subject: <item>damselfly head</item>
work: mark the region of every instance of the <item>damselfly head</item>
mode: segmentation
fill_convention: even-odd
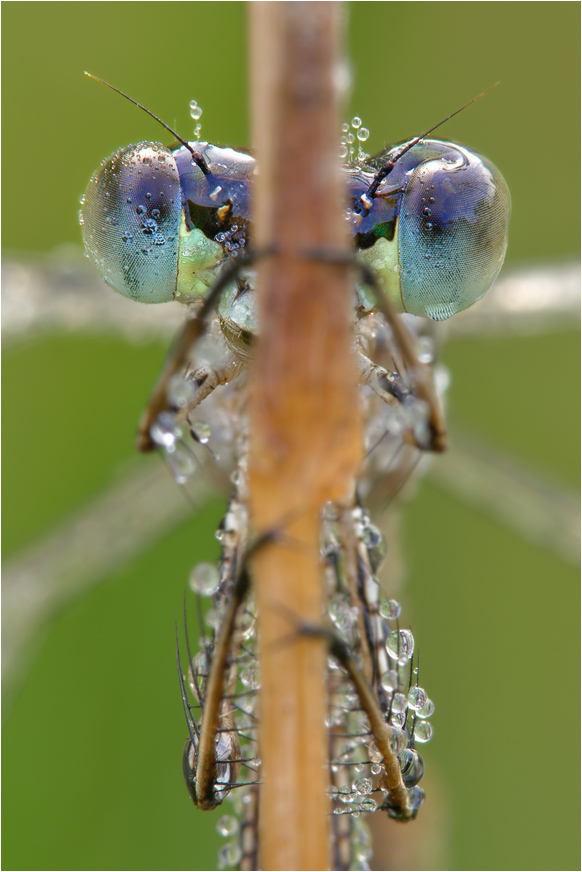
[[[251,236],[250,194],[257,163],[248,153],[197,141],[189,143],[134,99],[126,98],[150,114],[177,138],[181,147],[171,150],[158,143],[143,142],[123,148],[105,160],[90,181],[80,212],[85,248],[106,282],[118,292],[141,302],[190,301],[206,294],[226,259],[237,256],[248,247]],[[505,255],[510,204],[508,189],[499,171],[486,158],[451,143],[426,138],[430,132],[376,156],[345,167],[351,203],[347,219],[359,258],[376,271],[385,290],[399,311],[444,320],[481,298],[497,276]],[[229,312],[241,293],[234,282],[232,300],[226,303],[225,323],[250,338],[259,329],[252,294],[240,313]],[[353,136],[364,137],[360,119],[360,125]]]

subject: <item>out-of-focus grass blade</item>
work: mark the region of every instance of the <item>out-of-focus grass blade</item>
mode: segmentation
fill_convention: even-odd
[[[201,472],[196,478],[195,493],[182,491],[160,462],[138,464],[112,487],[69,519],[5,564],[3,568],[2,603],[2,674],[9,689],[24,673],[34,653],[38,631],[59,610],[162,537],[192,513],[192,500],[198,508],[216,491],[209,476]]]
[[[2,307],[2,332],[4,340],[9,342],[32,338],[42,333],[64,331],[121,334],[130,340],[141,341],[171,337],[184,318],[184,309],[178,302],[157,306],[139,305],[115,293],[101,282],[80,249],[72,246],[54,253],[24,260],[7,257],[3,260]],[[509,270],[505,271],[483,299],[447,323],[447,335],[452,342],[456,337],[481,336],[528,335],[562,329],[580,329],[580,264],[574,262]]]
[[[451,449],[430,466],[430,479],[436,484],[470,506],[493,517],[530,542],[549,551],[571,565],[580,565],[580,503],[577,495],[566,488],[527,469],[516,459],[496,451],[468,434],[452,428],[451,437]]]

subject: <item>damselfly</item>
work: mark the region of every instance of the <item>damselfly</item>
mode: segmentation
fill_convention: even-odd
[[[232,473],[236,493],[221,532],[223,557],[213,596],[213,639],[204,643],[196,659],[188,655],[188,681],[180,680],[189,733],[184,755],[184,771],[191,796],[201,808],[216,807],[234,786],[240,766],[256,771],[259,765],[252,719],[257,717],[251,702],[240,702],[259,686],[252,646],[244,643],[253,624],[245,557],[251,527],[246,508],[248,422],[245,407],[246,377],[260,326],[255,309],[250,192],[256,167],[251,155],[196,141],[172,151],[152,142],[126,147],[106,160],[90,182],[81,213],[85,246],[106,281],[123,295],[145,302],[183,301],[191,315],[162,376],[140,431],[141,448],[161,447],[178,481],[185,482],[195,472],[194,443],[206,443]],[[438,381],[432,378],[436,344],[425,319],[444,320],[482,297],[503,265],[510,202],[505,181],[490,162],[462,147],[423,136],[371,158],[362,154],[345,168],[348,191],[347,221],[357,254],[353,300],[354,346],[362,387],[360,400],[366,414],[368,458],[360,478],[360,494],[381,483],[389,493],[398,489],[409,475],[418,450],[443,450],[446,438]],[[326,563],[327,597],[334,630],[300,626],[296,632],[327,633],[331,658],[329,683],[330,789],[338,819],[348,812],[348,829],[336,824],[336,869],[367,863],[358,815],[381,807],[397,819],[413,818],[424,797],[418,783],[425,768],[415,744],[430,739],[432,703],[419,683],[412,633],[399,627],[397,602],[381,602],[376,575],[380,537],[356,497],[350,507],[329,506],[322,519],[322,555]],[[252,836],[256,816],[247,822],[240,851],[233,845],[223,860],[231,866],[256,854]],[[196,343],[215,304],[218,311],[201,348]],[[249,805],[257,809],[258,779],[250,778]],[[203,715],[197,719],[186,695],[187,682]],[[241,752],[239,737],[246,737],[252,749],[250,758]]]

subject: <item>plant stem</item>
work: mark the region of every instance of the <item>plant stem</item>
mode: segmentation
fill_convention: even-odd
[[[347,239],[338,153],[339,103],[336,82],[339,56],[340,10],[336,2],[267,2],[250,4],[253,113],[256,150],[260,168],[255,191],[256,248],[275,245],[275,255],[259,263],[257,280],[261,331],[252,382],[250,480],[252,517],[258,533],[281,525],[298,545],[290,547],[275,543],[259,550],[253,563],[259,630],[259,653],[262,688],[259,744],[262,762],[259,826],[262,869],[329,869],[328,747],[324,724],[326,712],[326,654],[324,638],[293,638],[292,615],[298,621],[321,622],[325,604],[319,562],[319,518],[322,505],[329,500],[341,501],[352,493],[354,476],[362,453],[355,373],[351,352],[350,299],[347,268],[305,256],[316,248],[346,253]]]

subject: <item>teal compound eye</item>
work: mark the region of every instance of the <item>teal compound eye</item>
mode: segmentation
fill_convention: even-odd
[[[485,158],[459,145],[435,140],[422,140],[399,158],[402,146],[396,147],[365,163],[349,174],[351,203],[350,222],[359,257],[376,271],[386,291],[399,311],[444,320],[473,304],[483,296],[496,278],[502,266],[507,245],[507,230],[510,212],[510,195],[505,181],[494,165]],[[367,193],[378,171],[391,159],[395,165],[369,198]]]
[[[176,300],[187,302],[205,293],[212,284],[224,259],[246,245],[249,226],[249,188],[255,161],[247,154],[196,142],[196,153],[203,155],[204,173],[192,157],[192,152],[184,146],[173,151],[158,143],[142,142],[122,148],[105,160],[91,179],[83,200],[80,215],[85,249],[106,283],[122,295],[143,303],[158,303]]]
[[[142,142],[119,150],[104,161],[92,177],[82,202],[80,217],[85,248],[106,283],[123,295],[138,301],[157,303],[173,299],[176,290],[181,204],[179,177],[175,161],[170,151],[158,143]]]

